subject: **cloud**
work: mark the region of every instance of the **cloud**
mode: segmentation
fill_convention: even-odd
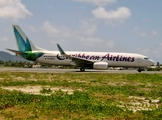
[[[6,37],[0,37],[0,41],[8,41],[8,38]]]
[[[125,7],[119,7],[116,11],[110,10],[112,11],[106,11],[104,7],[98,7],[97,9],[92,11],[92,13],[96,19],[102,19],[112,21],[116,20],[114,21],[122,21],[126,19],[130,18],[131,14],[131,13],[130,9],[129,9]]]
[[[46,21],[47,22],[44,22],[42,26],[42,30],[46,32],[48,35],[48,36],[52,36],[58,34],[59,34],[59,32],[58,28],[57,28],[53,26],[52,26],[50,22]]]
[[[147,33],[143,32],[141,32],[140,35],[142,37],[146,37]]]
[[[152,38],[154,38],[158,36],[158,32],[154,30],[147,30],[147,31],[142,28],[138,27],[134,27],[133,31],[139,36],[143,38],[149,38],[147,39]]]
[[[150,19],[144,19],[141,21],[149,23],[153,21]]]
[[[32,13],[27,9],[25,5],[21,3],[21,0],[0,0],[0,18],[3,19],[10,19],[15,20],[22,19],[26,17],[26,15],[28,15],[32,16]]]
[[[34,27],[30,26],[28,26],[29,30],[33,32],[36,32],[36,29]]]
[[[53,26],[49,21],[45,21],[47,22],[44,22],[42,26],[42,30],[49,36],[62,36],[64,38],[70,38],[72,36],[81,34],[85,36],[93,36],[93,35],[96,31],[97,28],[96,27],[94,24],[90,24],[87,22],[83,22],[82,26],[81,26],[79,31],[75,30],[70,30],[69,28],[62,26],[61,27]]]
[[[85,21],[84,21],[81,28],[82,29],[82,33],[83,33],[87,36],[91,36],[95,34],[97,30],[97,26],[95,24],[91,23],[91,24]]]
[[[105,47],[105,50],[108,46],[110,48],[114,47],[114,42],[110,40],[106,40],[98,37],[96,37],[97,26],[91,21],[87,22],[88,21],[84,21],[82,25],[77,29],[79,30],[71,30],[71,29],[64,26],[56,26],[52,25],[49,21],[47,21],[42,24],[42,30],[51,38],[49,39],[53,38],[52,39],[51,43],[55,43],[53,44],[60,43],[62,46],[63,44],[67,46],[70,45],[71,47],[69,49],[71,50],[78,49],[78,44],[80,48],[84,48],[84,50],[96,50],[101,49],[99,50],[104,50]],[[96,49],[96,45],[98,48]],[[71,49],[72,46],[73,49]]]
[[[156,31],[152,31],[152,35],[155,36],[159,35],[158,34]]]
[[[148,37],[146,38],[153,37],[154,37],[158,35],[159,34],[155,31],[150,32],[152,31],[149,32],[142,32],[139,30],[135,31],[138,32],[140,33],[138,33],[140,37],[144,38]]]
[[[72,0],[75,1],[82,2],[91,3],[96,5],[99,7],[96,9],[91,11],[91,12],[96,19],[101,19],[106,20],[112,24],[112,21],[116,21],[120,22],[118,21],[122,22],[126,19],[130,18],[131,14],[131,10],[126,7],[121,7],[117,8],[117,10],[116,11],[112,10],[106,11],[106,9],[102,6],[106,6],[107,4],[114,3],[117,1],[115,0]]]
[[[104,6],[111,3],[115,3],[117,1],[115,0],[75,0],[73,1],[84,2],[90,3],[100,6]]]

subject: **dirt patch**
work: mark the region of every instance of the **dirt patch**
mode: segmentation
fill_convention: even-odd
[[[125,103],[121,101],[118,103],[120,104],[116,105],[124,110],[128,110],[133,111],[133,113],[137,112],[138,111],[151,111],[159,108],[160,100],[160,98],[154,99],[150,98],[148,99],[144,97],[131,96],[129,97],[130,101],[131,102]]]
[[[0,78],[0,82],[2,80],[4,80],[4,78]]]
[[[10,87],[3,87],[1,88],[7,90],[11,91],[15,90],[20,91],[26,93],[38,95],[49,95],[53,93],[60,90],[67,93],[68,94],[73,94],[74,90],[73,90],[69,88],[57,87],[43,86],[17,86],[19,87],[15,86],[17,87],[13,86],[8,86]],[[48,90],[49,89],[51,91],[50,94],[49,93],[45,94],[42,94],[41,91],[42,90],[44,89]],[[76,89],[80,91],[82,90],[78,89]]]

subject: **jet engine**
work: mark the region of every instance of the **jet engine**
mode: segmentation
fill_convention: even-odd
[[[106,62],[97,62],[93,64],[93,69],[100,70],[107,70],[108,68],[108,63]]]

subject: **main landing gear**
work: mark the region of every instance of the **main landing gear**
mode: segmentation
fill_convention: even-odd
[[[138,70],[138,72],[141,72],[142,71],[140,67]]]
[[[84,66],[83,68],[82,66],[80,69],[81,72],[84,72],[85,70]]]

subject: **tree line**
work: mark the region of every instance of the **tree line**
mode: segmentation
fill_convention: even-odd
[[[10,67],[21,67],[32,68],[32,67],[34,63],[33,62],[25,61],[10,61],[12,60],[6,61],[0,60],[0,64],[1,66]]]
[[[0,66],[8,67],[12,67],[27,68],[34,68],[32,67],[36,65],[36,63],[35,62],[27,61],[10,61],[12,60],[6,61],[0,60]],[[39,64],[41,68],[75,68],[72,66],[57,66],[46,64],[41,64],[37,63],[38,66]]]

